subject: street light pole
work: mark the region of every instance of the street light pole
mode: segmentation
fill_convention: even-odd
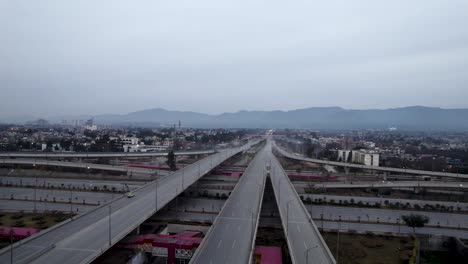
[[[315,246],[308,248],[305,253],[306,257],[306,264],[310,263],[309,262],[308,259],[309,255],[309,251],[312,249],[314,249],[318,247],[318,245],[315,245]]]
[[[34,196],[34,213],[36,213],[37,207],[36,207],[37,191],[37,175],[35,178]]]
[[[10,237],[10,263],[13,264],[13,230],[11,226],[10,227],[10,233],[9,231]]]
[[[184,175],[185,175],[184,171],[184,167],[182,167],[182,190],[184,190]]]
[[[287,215],[286,219],[287,219],[286,231],[286,235],[289,235],[289,205],[291,201],[292,203],[295,199],[294,198],[290,200],[287,203]]]
[[[158,185],[158,181],[156,178],[155,185],[155,211],[159,210],[158,209],[158,197],[157,193]]]
[[[73,201],[72,196],[72,191],[71,186],[69,186],[70,190],[70,217],[72,218],[73,213],[72,204]]]
[[[341,224],[341,222],[338,222],[337,240],[337,247],[336,251],[337,249],[336,258],[336,263],[338,263],[339,257],[339,239]]]
[[[108,244],[109,242],[109,247],[111,247],[111,205],[109,205],[109,218],[108,216],[109,224],[109,235],[108,240],[109,238]]]

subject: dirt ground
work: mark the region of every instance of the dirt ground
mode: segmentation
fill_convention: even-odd
[[[44,229],[54,225],[67,219],[71,215],[62,213],[54,213],[44,214],[40,213],[36,214],[32,213],[10,213],[2,212],[0,215],[0,226],[4,226],[9,227],[9,226],[29,228]],[[10,243],[8,239],[0,239],[0,248],[2,248]]]
[[[340,233],[339,238],[339,257],[338,259],[340,264],[396,264],[407,263],[407,262],[411,256],[413,247],[413,240],[410,238],[385,237],[383,236],[347,234]],[[326,232],[322,234],[333,255],[337,258],[337,233]]]

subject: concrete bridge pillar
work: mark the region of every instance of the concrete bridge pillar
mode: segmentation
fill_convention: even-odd
[[[390,172],[384,171],[383,174],[383,180],[386,181],[387,181],[387,180],[389,173]]]
[[[344,167],[345,173],[346,174],[350,174],[350,167]]]

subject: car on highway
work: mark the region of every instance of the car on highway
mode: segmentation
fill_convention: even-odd
[[[126,194],[127,198],[131,198],[135,196],[136,195],[132,192],[127,192]]]

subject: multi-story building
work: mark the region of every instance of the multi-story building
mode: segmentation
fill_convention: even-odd
[[[374,151],[361,149],[362,150],[338,150],[338,161],[345,162],[349,162],[361,164],[369,166],[379,166],[379,153],[378,153]]]
[[[352,162],[355,163],[363,164],[367,166],[374,166],[378,167],[379,165],[379,154],[373,151],[365,150],[356,150],[352,151]]]

